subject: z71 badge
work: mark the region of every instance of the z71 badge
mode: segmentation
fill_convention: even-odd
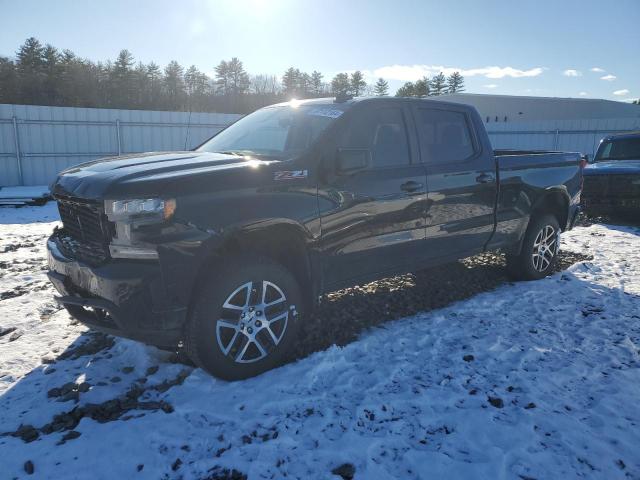
[[[281,171],[274,172],[274,181],[293,180],[304,179],[308,177],[308,170],[303,170]]]

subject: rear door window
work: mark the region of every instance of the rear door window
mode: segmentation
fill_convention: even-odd
[[[420,145],[420,149],[423,162],[430,163],[459,163],[468,160],[477,151],[466,114],[461,112],[438,109],[424,108],[417,108],[417,114],[416,123]]]

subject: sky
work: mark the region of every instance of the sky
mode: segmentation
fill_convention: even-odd
[[[99,2],[95,0],[0,0],[0,14],[5,20],[0,31],[0,55],[12,57],[27,37],[34,36],[42,41],[93,60],[114,59],[123,47],[131,51],[137,60],[165,65],[175,59],[184,66],[194,65],[211,75],[219,60],[240,57],[249,73],[280,75],[291,65],[306,71],[321,70],[327,82],[337,72],[362,70],[371,84],[379,77],[386,78],[394,92],[403,82],[458,70],[465,76],[466,92],[477,93],[596,98],[627,101],[640,97],[640,0],[457,0],[453,2],[445,0],[322,0],[112,0]]]

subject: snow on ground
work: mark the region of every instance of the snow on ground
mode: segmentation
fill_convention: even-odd
[[[333,347],[248,381],[229,383],[211,378],[198,369],[171,362],[169,354],[137,343],[89,333],[52,302],[53,291],[46,281],[45,238],[58,219],[53,204],[0,211],[0,478],[71,478],[246,478],[341,478],[349,478],[355,469],[355,479],[424,478],[469,479],[640,478],[640,228],[597,225],[579,228],[563,236],[563,248],[592,254],[594,260],[573,265],[566,271],[537,282],[508,284],[447,307],[382,325],[343,348]]]

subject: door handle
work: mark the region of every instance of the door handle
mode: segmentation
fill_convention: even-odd
[[[413,181],[409,181],[404,183],[399,187],[404,191],[407,192],[414,192],[424,187],[422,186],[425,186],[421,183]]]
[[[476,177],[476,182],[479,183],[489,183],[494,182],[495,178],[494,175],[486,173],[481,173],[480,175]]]

